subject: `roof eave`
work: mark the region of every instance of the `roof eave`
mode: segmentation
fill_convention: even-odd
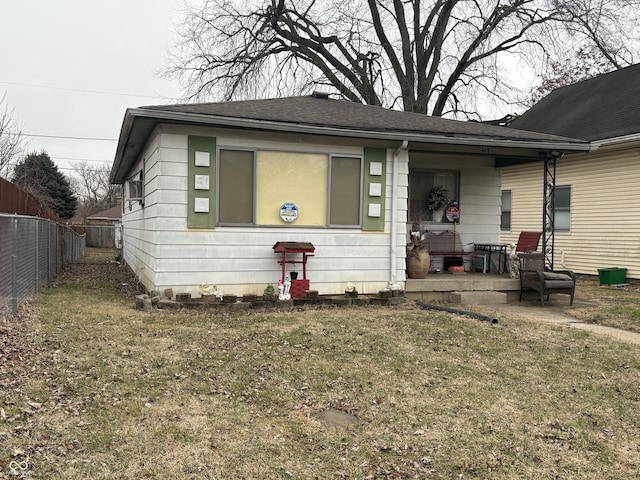
[[[595,150],[601,147],[612,146],[620,144],[635,142],[640,141],[640,133],[631,134],[615,137],[597,140],[591,142],[592,150]]]
[[[155,117],[159,119],[185,122],[189,121],[202,124],[283,131],[294,133],[306,133],[336,136],[355,137],[400,141],[404,140],[453,144],[512,147],[516,146],[524,148],[545,148],[544,141],[531,139],[516,140],[474,136],[463,136],[440,134],[426,134],[411,132],[392,131],[386,132],[382,131],[340,128],[282,122],[260,120],[201,114],[161,111],[141,108],[135,110],[136,116]],[[550,149],[576,149],[582,151],[589,150],[589,143],[580,141],[573,142],[566,140],[559,140],[547,143]]]
[[[109,178],[110,183],[117,184],[122,182],[116,181],[118,172],[125,152],[127,143],[136,115],[134,111],[139,109],[132,109],[130,108],[125,111],[125,114],[121,128],[115,155],[114,161]]]
[[[469,136],[457,134],[426,134],[413,132],[391,131],[380,131],[344,128],[250,119],[215,115],[177,112],[144,108],[133,108],[126,111],[118,143],[117,152],[109,180],[114,183],[123,178],[118,173],[126,148],[127,143],[136,118],[156,119],[159,123],[163,121],[227,127],[245,128],[307,134],[395,141],[401,141],[405,140],[413,142],[464,145],[466,146],[509,147],[545,150],[560,150],[566,153],[586,151],[590,149],[589,143],[580,141],[573,142],[565,139],[549,140],[492,138],[480,136]]]

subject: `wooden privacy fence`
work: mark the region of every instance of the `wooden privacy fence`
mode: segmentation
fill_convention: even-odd
[[[119,228],[119,225],[81,225],[86,235],[86,247],[109,248],[116,248],[116,228]]]
[[[54,221],[60,223],[65,223],[58,215],[45,204],[35,196],[12,183],[0,178],[0,212],[9,214],[33,216]]]

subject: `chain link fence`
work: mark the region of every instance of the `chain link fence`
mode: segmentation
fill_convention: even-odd
[[[82,256],[86,243],[86,235],[79,235],[70,228],[52,221],[35,217],[0,214],[0,318],[15,315],[20,304],[45,285],[69,262],[75,262]]]

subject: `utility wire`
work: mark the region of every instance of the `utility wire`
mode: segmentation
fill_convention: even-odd
[[[22,136],[44,138],[66,139],[73,140],[100,141],[104,141],[117,142],[119,139],[106,138],[86,137],[70,136],[50,135],[36,134],[32,134],[20,132],[3,132],[3,134],[15,136]]]
[[[94,162],[103,163],[111,162],[113,160],[107,160],[109,159],[104,160],[96,159],[81,158],[63,157],[56,156],[55,159],[59,160],[78,161]]]
[[[64,160],[74,162],[88,162],[97,163],[110,164],[114,160],[104,159],[106,160],[91,159],[77,158],[73,158],[53,156],[49,155],[52,161],[60,161]],[[13,166],[16,167],[19,163],[10,162],[5,165]]]
[[[41,88],[66,91],[87,93],[107,95],[113,95],[131,97],[145,98],[160,99],[164,97],[157,96],[133,94],[117,92],[99,91],[83,89],[76,89],[72,88],[43,85],[22,83],[18,82],[14,82],[0,81],[0,84],[6,85],[21,86],[37,88]]]

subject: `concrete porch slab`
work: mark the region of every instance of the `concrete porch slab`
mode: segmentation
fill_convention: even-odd
[[[454,304],[475,305],[498,305],[507,303],[507,294],[503,292],[491,291],[464,291],[462,292],[451,292],[449,295],[449,301]]]
[[[505,275],[474,273],[457,274],[443,273],[427,274],[426,279],[407,279],[405,285],[405,297],[415,300],[428,302],[433,301],[440,301],[449,302],[450,292],[502,292],[506,294],[507,302],[513,302],[518,300],[520,288],[520,279],[513,279]]]

